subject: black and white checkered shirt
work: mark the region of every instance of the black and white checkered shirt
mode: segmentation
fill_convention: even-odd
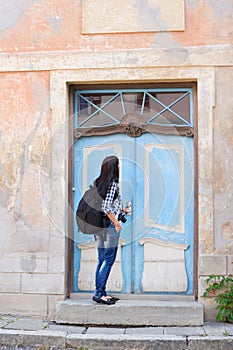
[[[118,188],[118,184],[114,181],[113,182],[109,188],[107,194],[105,198],[102,202],[102,209],[105,214],[112,212],[117,218],[121,207],[121,197],[118,193],[118,195],[114,201],[114,198],[115,194]]]

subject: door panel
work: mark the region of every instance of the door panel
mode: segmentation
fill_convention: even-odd
[[[139,169],[136,178],[137,198],[143,198],[140,203],[135,204],[135,218],[136,222],[135,229],[135,255],[139,254],[139,258],[134,261],[140,261],[143,254],[143,273],[141,264],[135,268],[135,273],[138,277],[135,288],[136,292],[177,292],[191,294],[193,290],[193,259],[194,215],[193,162],[193,140],[188,138],[182,138],[178,136],[145,134],[137,140],[136,161]]]
[[[131,138],[126,135],[121,134],[113,136],[89,137],[80,139],[75,145],[75,200],[74,207],[76,208],[81,195],[99,174],[102,161],[104,157],[113,154],[119,156],[121,165],[120,178],[120,185],[124,206],[128,200],[133,202],[132,216],[128,216],[121,233],[118,261],[111,274],[109,284],[113,290],[120,291],[124,293],[181,293],[192,294],[193,290],[193,229],[194,225],[193,170],[193,139],[177,136],[144,134],[137,138]],[[88,291],[94,289],[94,276],[96,260],[96,248],[92,236],[79,233],[75,222],[74,243],[74,291]],[[83,279],[89,281],[84,284]]]
[[[134,148],[134,140],[131,139],[124,135],[101,137],[101,143],[99,137],[83,138],[79,141],[75,143],[75,157],[74,180],[75,189],[74,202],[74,207],[76,209],[82,194],[95,179],[99,175],[102,161],[106,156],[115,155],[119,157],[121,165],[120,178],[120,182],[122,199],[125,206],[126,201],[132,201],[133,191],[133,173],[134,169],[132,161],[132,151]],[[92,235],[85,235],[79,232],[76,223],[74,216],[74,291],[88,291],[94,288],[94,278],[95,266],[97,261],[96,252],[96,247],[93,243],[94,239]],[[127,221],[124,225],[124,228],[121,233],[121,239],[119,243],[120,247],[118,255],[121,255],[120,264],[120,268],[114,265],[114,269],[118,272],[111,271],[114,278],[114,282],[110,284],[117,286],[121,285],[123,290],[127,293],[131,293],[131,270],[132,260],[131,247],[125,247],[126,237],[130,237],[131,233],[131,217],[128,217]],[[80,282],[80,274],[88,279],[89,283]],[[86,272],[83,272],[82,261],[86,261]],[[121,261],[127,261],[127,264],[122,265]],[[80,284],[86,288],[80,288]],[[88,290],[88,286],[92,286]]]

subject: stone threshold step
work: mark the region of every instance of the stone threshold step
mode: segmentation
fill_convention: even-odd
[[[196,326],[203,325],[203,305],[195,301],[163,301],[141,300],[121,300],[114,305],[109,306],[109,305],[98,304],[89,299],[82,299],[68,299],[58,302],[56,306],[56,323],[61,324],[93,325],[122,326]]]

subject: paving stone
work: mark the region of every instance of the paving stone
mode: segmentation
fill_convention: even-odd
[[[10,316],[5,316],[1,317],[1,321],[8,322],[6,323],[11,323],[15,321],[17,318],[9,315]]]
[[[210,322],[206,322],[203,327],[207,336],[221,336],[225,334],[225,328],[223,323]]]
[[[233,324],[225,323],[224,322],[225,334],[228,335],[233,336]]]
[[[7,325],[8,323],[9,322],[5,319],[1,319],[0,322],[0,328],[1,328]]]
[[[32,330],[30,331],[42,330],[46,328],[47,328],[48,324],[49,323],[41,320],[25,319],[18,319],[4,326],[4,329],[8,329],[27,330]]]
[[[49,323],[47,329],[47,330],[51,330],[60,331],[64,332],[68,334],[83,334],[86,329],[86,327],[76,326],[62,325],[58,325],[54,323]]]
[[[188,336],[192,336],[196,335],[197,336],[204,335],[205,333],[204,327],[164,327],[164,334],[169,335],[173,335]]]
[[[95,335],[101,334],[112,335],[123,334],[125,333],[125,329],[123,328],[111,328],[105,327],[107,328],[101,327],[89,327],[87,330],[86,334],[97,334]]]
[[[135,328],[126,328],[125,334],[130,335],[163,335],[164,333],[164,328],[162,327],[139,327]]]

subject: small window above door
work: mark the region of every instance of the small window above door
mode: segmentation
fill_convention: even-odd
[[[141,116],[143,122],[150,125],[169,126],[186,126],[193,127],[193,110],[192,105],[193,97],[191,88],[164,88],[162,89],[144,89],[108,90],[85,90],[75,91],[74,109],[75,113],[75,128],[82,128],[102,127],[118,125],[126,114],[133,113]]]

